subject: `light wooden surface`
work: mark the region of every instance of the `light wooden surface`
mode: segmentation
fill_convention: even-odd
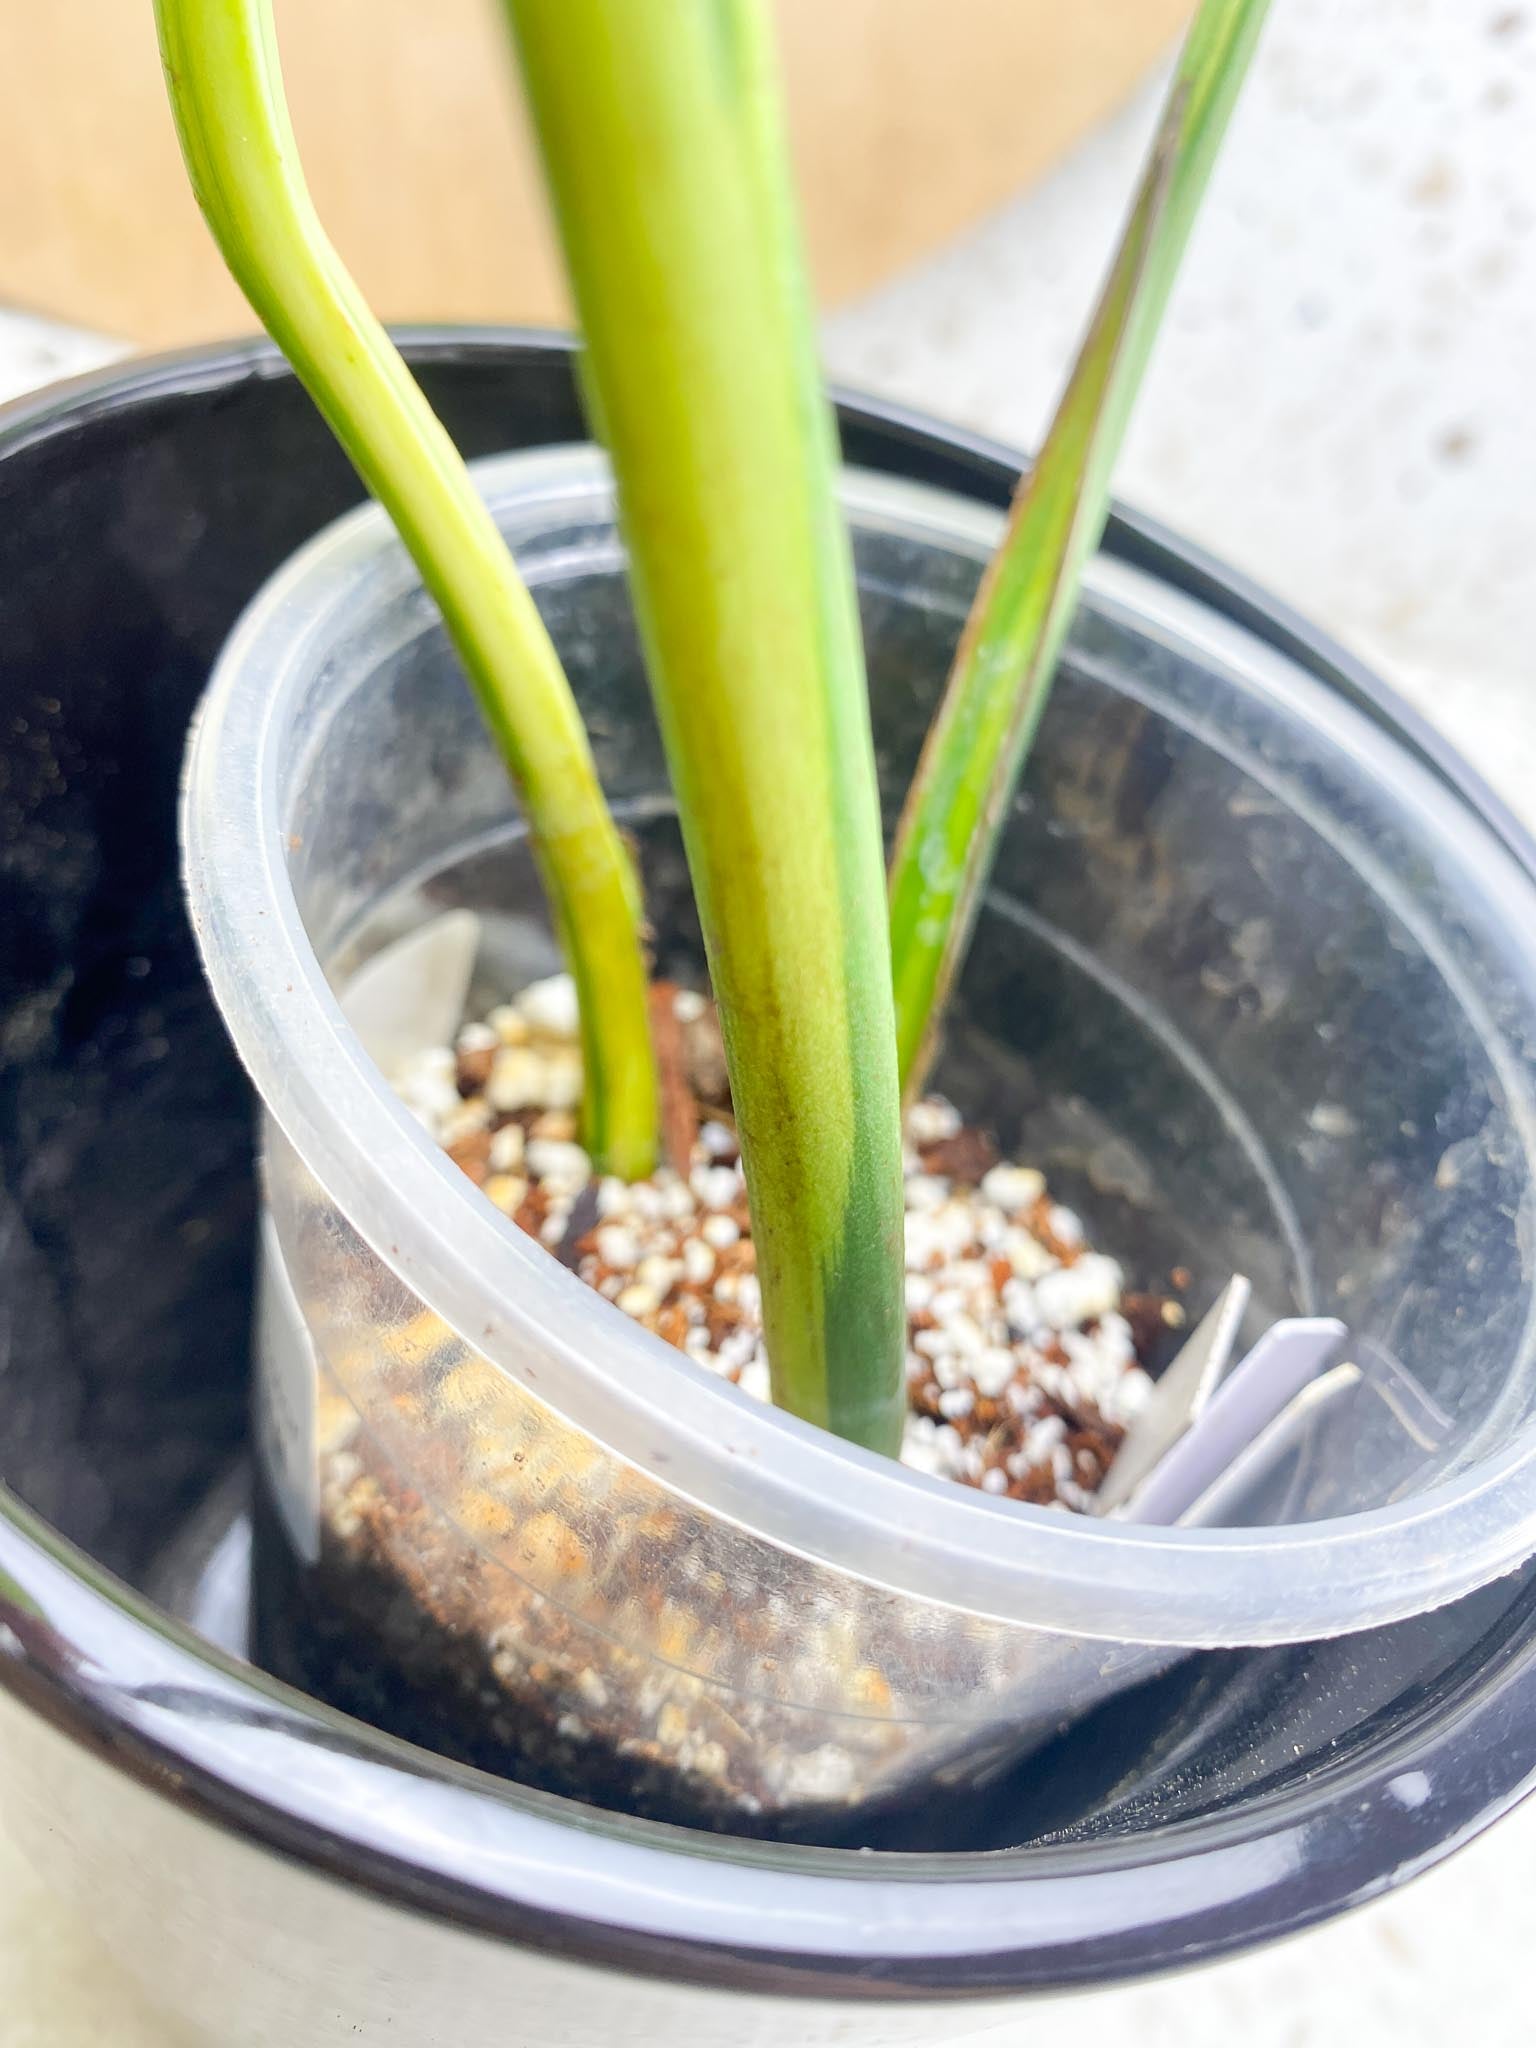
[[[1185,0],[777,0],[799,166],[818,283],[829,301],[862,290],[1025,186],[1126,95],[1176,30]],[[483,0],[278,0],[277,19],[296,128],[322,217],[379,312],[391,319],[560,319],[565,307],[497,7]],[[159,74],[150,0],[8,0],[0,78],[0,300],[156,346],[226,335],[250,324],[187,194]]]

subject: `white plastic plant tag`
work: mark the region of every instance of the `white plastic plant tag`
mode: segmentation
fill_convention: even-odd
[[[372,1058],[387,1074],[423,1048],[452,1044],[462,1022],[480,943],[481,927],[477,914],[463,909],[444,913],[389,944],[366,961],[340,994],[341,1008]]]
[[[293,1288],[270,1212],[263,1210],[259,1226],[255,1334],[256,1354],[255,1419],[260,1465],[266,1476],[276,1508],[299,1558],[312,1564],[319,1556],[320,1504],[316,1406],[318,1361]]]
[[[1172,1525],[1213,1488],[1288,1407],[1311,1386],[1347,1337],[1346,1326],[1335,1318],[1286,1318],[1274,1324],[1218,1387],[1201,1417],[1175,1442],[1116,1513],[1119,1519],[1150,1525]]]
[[[299,1557],[313,1563],[319,1555],[320,1504],[316,1406],[317,1365],[313,1344],[291,1282],[270,1213],[264,1210],[260,1222],[256,1315],[256,1427],[274,1503]],[[386,946],[366,962],[340,994],[343,1011],[369,1054],[386,1073],[423,1048],[451,1043],[461,1023],[480,942],[480,920],[472,911],[456,910],[441,915]]]
[[[1096,1512],[1107,1515],[1126,1501],[1146,1476],[1201,1415],[1228,1365],[1252,1290],[1245,1276],[1234,1275],[1157,1381],[1150,1397],[1130,1426],[1095,1500]]]
[[[1219,1525],[1232,1516],[1255,1487],[1268,1480],[1299,1445],[1307,1431],[1315,1427],[1321,1414],[1359,1389],[1364,1377],[1357,1364],[1347,1361],[1330,1368],[1303,1388],[1179,1517],[1182,1526]]]

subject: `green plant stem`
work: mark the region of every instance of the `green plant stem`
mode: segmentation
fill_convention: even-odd
[[[657,1088],[649,1034],[639,892],[628,853],[605,804],[574,697],[536,608],[448,435],[329,243],[305,187],[282,89],[268,0],[156,0],[162,61],[190,179],[225,261],[372,492],[389,512],[442,614],[523,803],[562,949],[578,990],[584,1061],[584,1141],[598,1169],[634,1178],[651,1171],[657,1140]]]
[[[775,1400],[800,1415],[888,1453],[898,1449],[903,1408],[902,1197],[898,1098],[877,795],[852,567],[835,494],[836,438],[820,382],[766,16],[757,0],[506,0],[584,331],[588,417],[613,457],[640,621],[722,1021],[749,1194]]]
[[[922,1085],[938,1020],[967,947],[1000,830],[1041,714],[1077,598],[1083,566],[1099,543],[1109,506],[1110,476],[1204,188],[1266,12],[1268,0],[1203,0],[1185,42],[1134,204],[1092,322],[1040,454],[1018,489],[1007,532],[981,583],[900,821],[890,876],[891,936],[902,1085],[909,1096]]]

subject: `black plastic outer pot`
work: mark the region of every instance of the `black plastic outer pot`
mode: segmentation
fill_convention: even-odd
[[[0,1790],[8,1817],[161,1998],[221,2042],[345,2039],[372,2021],[400,2042],[470,2039],[515,2015],[523,2039],[729,2038],[788,2023],[809,2038],[961,2037],[996,2021],[1001,1994],[1104,1982],[1221,1954],[1322,1918],[1423,1868],[1515,1803],[1536,1770],[1536,1577],[1529,1568],[1427,1618],[1336,1644],[1205,1656],[1088,1721],[967,1825],[965,1847],[897,1857],[717,1842],[601,1816],[443,1764],[316,1705],[207,1646],[147,1597],[170,1539],[243,1452],[252,1197],[248,1098],[198,977],[175,883],[174,796],[186,717],[235,613],[277,562],[357,494],[355,483],[271,353],[248,346],[133,367],[21,403],[0,420],[0,710],[6,741],[0,805],[0,1171],[0,1292],[8,1318],[0,1434]],[[1536,852],[1483,789],[1369,677],[1270,602],[1160,533],[1122,514],[1106,546],[1243,625],[1369,714],[1478,808],[1533,872]],[[579,434],[566,346],[536,337],[419,334],[411,351],[448,425],[470,453]],[[1002,503],[1016,474],[1007,454],[875,408],[844,407],[849,457]],[[938,2023],[929,1999],[971,2000]]]

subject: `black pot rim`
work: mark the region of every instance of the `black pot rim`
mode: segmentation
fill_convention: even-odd
[[[602,1814],[446,1764],[323,1707],[213,1649],[101,1568],[0,1489],[0,1685],[72,1741],[209,1823],[418,1913],[592,1963],[729,1989],[861,1999],[958,1998],[1101,1985],[1218,1957],[1306,1926],[1389,1889],[1474,1836],[1536,1786],[1536,1643],[1508,1636],[1446,1698],[1337,1769],[1241,1810],[1098,1843],[1037,1846],[1027,1856],[903,1857],[729,1842]],[[1528,872],[1536,876],[1536,841],[1432,729],[1346,651],[1252,583],[1141,515],[1117,508],[1103,550],[1195,598],[1299,664],[1354,705],[1484,818]],[[269,343],[245,340],[115,365],[0,407],[0,459],[37,440],[163,398],[289,374]],[[877,402],[839,397],[849,458],[1002,506],[1015,488],[1021,459],[996,443]],[[527,330],[418,326],[399,336],[414,360],[444,364],[472,355],[547,367],[570,357],[569,339]],[[496,1838],[496,1858],[430,1867],[421,1843],[472,1813]],[[326,1806],[288,1765],[317,1750],[369,1781],[369,1798]]]

